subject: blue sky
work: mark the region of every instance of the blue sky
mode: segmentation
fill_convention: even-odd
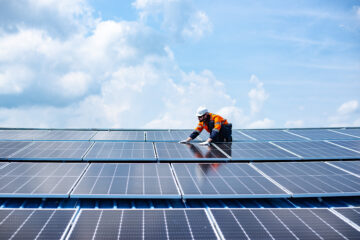
[[[360,1],[264,1],[242,1],[138,0],[134,1],[96,0],[15,0],[0,2],[0,127],[79,127],[126,128],[191,128],[197,123],[194,113],[198,106],[206,105],[210,111],[224,115],[238,128],[360,126]]]

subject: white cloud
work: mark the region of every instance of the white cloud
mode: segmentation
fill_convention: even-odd
[[[252,75],[250,81],[250,82],[255,84],[257,86],[256,87],[250,90],[248,94],[250,100],[251,114],[255,114],[261,111],[263,105],[265,101],[269,96],[268,92],[267,94],[263,86],[263,83],[254,75]]]
[[[42,1],[36,2],[32,8],[37,8],[46,15],[56,12],[56,21],[69,21],[72,33],[62,38],[41,24],[27,25],[20,24],[22,18],[15,14],[18,19],[8,19],[4,24],[17,26],[17,31],[11,32],[4,31],[0,33],[0,59],[2,63],[0,70],[0,94],[9,94],[17,100],[17,105],[10,108],[2,105],[0,109],[0,126],[17,127],[78,127],[129,128],[193,128],[197,121],[194,113],[199,105],[207,105],[210,111],[221,114],[234,124],[234,128],[249,126],[270,127],[274,122],[267,118],[259,121],[255,115],[250,116],[237,106],[235,99],[227,94],[224,84],[216,78],[210,70],[184,72],[179,66],[165,36],[159,35],[156,30],[146,25],[146,21],[104,21],[91,17],[85,1]],[[186,35],[186,38],[198,38],[210,31],[210,22],[205,12],[193,10],[189,1],[149,1],[137,1],[133,4],[143,13],[152,14],[160,8],[164,17],[163,24],[171,32]],[[249,94],[252,113],[259,113],[268,95],[265,91],[261,82],[253,75],[250,80],[257,85]],[[39,98],[37,102],[41,102],[41,106],[32,105],[22,93],[27,91],[33,93],[32,98]],[[32,13],[25,17],[34,22],[39,21]],[[63,10],[71,7],[70,13]],[[25,5],[29,6],[29,1],[24,0]],[[21,11],[11,5],[12,10]],[[80,22],[84,17],[92,24],[86,21]],[[188,7],[191,11],[181,12]],[[74,24],[81,27],[72,28]]]
[[[187,0],[136,0],[132,5],[139,11],[140,19],[146,22],[148,18],[152,17],[156,20],[160,20],[163,28],[164,29],[178,39],[187,38],[198,40],[206,34],[212,32],[212,24],[205,12],[201,11],[195,9],[191,1]]]
[[[270,119],[266,118],[262,119],[264,120],[258,120],[251,123],[247,125],[247,128],[270,128],[274,126],[274,121]]]
[[[84,95],[87,91],[92,79],[90,75],[82,72],[71,72],[64,75],[58,80],[57,84],[62,94],[63,95],[67,97],[76,97]]]
[[[27,88],[31,82],[33,77],[33,73],[32,72],[28,67],[19,65],[9,65],[11,66],[6,66],[0,67],[0,95],[3,94],[19,94],[23,92],[25,88]]]
[[[302,120],[288,120],[290,121],[286,121],[285,126],[287,128],[299,128],[304,126],[304,121]]]
[[[352,100],[347,102],[346,102],[341,105],[337,110],[338,114],[342,115],[346,115],[354,113],[358,108],[359,105],[357,100]]]
[[[343,126],[358,126],[359,121],[360,117],[359,105],[358,100],[350,100],[340,105],[337,109],[336,114],[333,115],[328,118],[328,123],[329,121],[330,126],[336,127]]]

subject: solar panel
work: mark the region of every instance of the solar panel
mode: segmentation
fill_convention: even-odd
[[[71,195],[72,198],[163,198],[181,198],[174,179],[171,172],[169,164],[149,163],[146,164],[136,163],[127,164],[123,163],[92,163],[86,173],[75,188]]]
[[[254,138],[259,141],[263,141],[286,140],[303,140],[305,139],[282,130],[242,130],[240,131]]]
[[[334,165],[348,171],[358,175],[360,176],[360,161],[332,161],[327,163]]]
[[[300,129],[298,130],[288,130],[289,132],[308,138],[311,140],[354,140],[358,139],[358,138],[343,134],[334,132],[327,129]]]
[[[50,209],[0,209],[0,239],[62,239],[64,233],[69,227],[70,222],[76,210]]]
[[[91,161],[99,161],[103,160],[112,161],[127,161],[131,160],[144,161],[156,161],[156,158],[154,150],[153,144],[149,142],[95,142],[94,146],[89,151],[84,158],[84,160]]]
[[[226,239],[360,239],[360,232],[355,229],[351,226],[332,213],[327,209],[288,209],[285,208],[281,209],[211,209],[211,212],[215,219],[222,236]]]
[[[288,197],[291,196],[278,187],[255,170],[249,165],[236,163],[218,164],[178,163],[174,163],[173,167],[184,198],[256,198],[262,198],[266,197],[270,198],[281,197]]]
[[[356,129],[349,128],[351,129],[335,129],[331,131],[333,131],[341,133],[349,134],[350,135],[360,137],[360,129],[356,128]]]
[[[125,210],[86,210],[82,209],[78,218],[70,233],[69,239],[218,239],[217,235],[204,210],[202,209],[149,209],[143,210],[139,209]]]
[[[216,145],[220,147],[225,153],[231,157],[231,160],[254,160],[252,161],[261,160],[295,160],[300,158],[282,149],[267,142],[233,142],[231,143],[216,143]]]
[[[5,142],[7,141],[1,141],[0,144],[0,159],[2,160],[7,159],[13,154],[20,150],[25,148],[32,143],[30,142],[15,142],[11,141]]]
[[[360,129],[358,128],[349,128],[345,129],[334,129],[333,131],[347,134],[358,137],[360,137]]]
[[[253,165],[291,192],[293,197],[314,197],[337,196],[360,196],[360,178],[333,167],[323,162],[283,162],[281,163],[254,163]]]
[[[4,167],[10,163],[4,162],[0,162],[0,169]]]
[[[238,130],[232,129],[232,141],[253,141],[254,139],[243,134]],[[206,131],[207,130],[203,130],[198,138],[199,138],[204,141],[208,139],[210,135],[211,134]]]
[[[351,221],[356,224],[360,227],[360,208],[358,207],[356,208],[334,208],[334,210]]]
[[[83,155],[87,152],[92,143],[90,142],[81,142],[77,141],[73,142],[69,141],[62,142],[56,141],[58,142],[44,142],[38,141],[40,142],[34,142],[28,147],[17,152],[9,157],[9,159],[14,160],[75,160],[82,160]]]
[[[330,142],[347,148],[350,149],[360,152],[360,141],[356,141],[349,140],[345,141],[330,141]]]
[[[337,146],[323,141],[314,141],[302,142],[296,141],[298,142],[275,142],[273,143],[296,154],[300,156],[304,159],[318,159],[316,160],[323,159],[355,159],[360,157],[360,153],[357,153]]]
[[[49,132],[49,130],[3,130],[1,131],[0,132],[0,140],[34,140],[39,138]]]
[[[226,161],[228,160],[223,153],[213,146],[204,146],[197,144],[185,144],[165,142],[156,142],[155,145],[157,154],[160,161],[215,161]]]
[[[71,190],[80,177],[83,172],[87,167],[87,163],[16,163],[14,162],[0,169],[0,197],[10,197],[12,198],[17,197],[38,198],[42,197],[53,198],[67,198],[69,195]]]
[[[147,131],[146,134],[146,141],[159,142],[178,142],[182,140],[187,139],[193,131],[191,130],[171,130],[166,131]]]
[[[48,131],[46,135],[41,136],[38,140],[53,140],[72,141],[77,141],[75,140],[82,141],[87,141],[91,139],[96,133],[96,131],[91,131],[63,130],[50,130],[52,131]]]
[[[131,142],[137,141],[141,141],[141,142],[145,141],[145,132],[143,131],[100,131],[96,133],[96,135],[90,140],[101,141],[133,141]]]

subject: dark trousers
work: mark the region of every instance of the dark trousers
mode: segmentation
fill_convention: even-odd
[[[227,125],[222,125],[220,131],[218,135],[215,139],[212,140],[215,142],[232,142],[232,124],[225,124]]]

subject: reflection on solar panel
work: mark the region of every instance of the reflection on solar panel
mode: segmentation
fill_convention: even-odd
[[[70,197],[82,198],[86,197],[87,198],[181,198],[171,172],[169,164],[157,164],[149,163],[145,164],[135,163],[128,164],[122,163],[118,163],[114,164],[110,163],[92,163],[86,173],[82,178],[72,193]]]
[[[288,130],[288,131],[305,137],[310,139],[311,140],[342,140],[351,139],[355,140],[358,139],[358,138],[331,131],[330,131],[326,129],[306,129],[301,130]]]
[[[67,198],[71,190],[85,169],[87,165],[86,163],[10,163],[10,164],[1,169],[0,170],[0,197],[29,197]]]
[[[82,160],[83,156],[91,145],[91,142],[73,142],[67,141],[65,142],[35,142],[28,147],[12,155],[9,159],[16,160]]]
[[[350,150],[345,149],[329,143],[322,141],[301,142],[297,141],[298,142],[274,142],[275,144],[292,152],[298,155],[305,159],[352,159],[360,157],[360,153],[357,153]]]
[[[336,129],[332,130],[334,131],[347,134],[355,136],[360,137],[360,129]]]
[[[176,142],[180,141],[189,137],[189,135],[193,132],[190,130],[174,130],[172,131],[148,131],[146,134],[146,141],[161,142]]]
[[[202,146],[198,144],[184,144],[164,142],[156,142],[155,145],[158,157],[159,160],[184,161],[200,161],[204,160],[209,161],[224,161],[228,160],[224,154],[219,151],[219,150],[212,146]]]
[[[140,210],[136,209],[132,210],[85,210],[81,209],[79,217],[72,229],[69,239],[158,239],[218,239],[212,226],[203,209],[168,209],[158,210],[160,209]]]
[[[96,133],[96,135],[90,140],[101,141],[141,141],[141,142],[145,141],[145,132],[143,131],[100,131]]]
[[[303,138],[299,137],[295,135],[293,135],[282,130],[241,130],[241,132],[242,132],[256,139],[257,140],[264,141],[283,140],[306,140]]]
[[[21,149],[22,149],[32,143],[30,142],[11,142],[1,141],[0,144],[0,159],[5,160],[3,159],[7,159],[13,154]]]
[[[356,224],[360,227],[360,208],[358,207],[356,208],[334,208],[334,210],[344,216],[348,219],[352,221],[352,222]]]
[[[48,131],[46,135],[42,136],[41,136],[39,140],[61,140],[65,141],[70,140],[70,141],[81,140],[90,140],[92,136],[94,136],[96,132],[94,131],[80,131],[62,130],[50,130],[52,131]]]
[[[153,145],[152,143],[144,142],[95,142],[94,146],[91,149],[86,155],[83,159],[88,161],[90,160],[95,161],[100,160],[126,161],[130,160],[149,161],[156,161]]]
[[[255,140],[249,137],[244,135],[245,134],[240,133],[240,131],[232,129],[232,141],[251,141]],[[200,140],[204,141],[208,139],[210,135],[211,134],[206,131],[207,130],[203,130],[198,138],[201,138],[198,140]]]
[[[65,210],[43,209],[0,209],[0,239],[62,239],[63,234],[69,226],[71,220],[76,210]]]
[[[330,163],[332,165],[334,165],[348,171],[358,175],[360,176],[360,161],[333,161],[331,162],[327,162]]]
[[[49,130],[4,130],[0,131],[0,139],[3,140],[35,140],[39,138],[49,132]]]
[[[4,167],[10,163],[4,162],[0,162],[0,169]]]
[[[281,163],[254,163],[254,166],[273,179],[294,194],[293,197],[311,197],[334,196],[360,196],[360,178],[342,171],[323,162],[285,162]]]
[[[271,144],[267,142],[235,142],[231,143],[216,143],[217,147],[218,146],[231,157],[232,160],[255,160],[253,161],[260,160],[292,160],[299,159],[298,157]]]
[[[327,209],[210,209],[218,225],[221,232],[225,239],[360,239],[360,233],[348,224],[332,213]]]
[[[290,196],[255,170],[249,164],[237,164],[233,163],[229,164],[204,164],[188,163],[184,164],[180,163],[175,163],[173,166],[183,194],[183,198],[260,198],[267,197],[271,198],[280,197],[286,197]]]
[[[356,141],[348,140],[346,141],[329,141],[331,142],[347,148],[360,152],[360,141]]]

